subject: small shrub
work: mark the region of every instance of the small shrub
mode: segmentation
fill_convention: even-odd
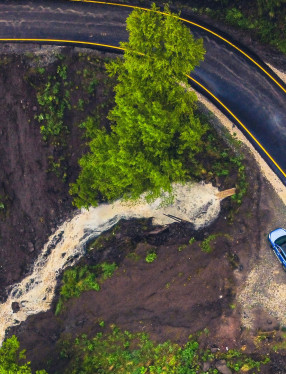
[[[151,263],[157,258],[157,254],[153,251],[150,251],[147,255],[145,259],[147,263]]]
[[[191,237],[189,241],[190,246],[191,245],[196,241],[194,237]]]
[[[203,241],[200,245],[201,248],[203,252],[210,253],[212,251],[211,242],[212,242],[218,237],[222,235],[223,234],[214,234],[210,235],[206,238]]]
[[[100,291],[100,285],[108,278],[112,277],[113,274],[117,267],[115,263],[110,264],[105,262],[101,264],[94,266],[77,266],[71,269],[67,269],[64,273],[63,277],[62,286],[60,290],[60,298],[58,302],[56,307],[55,314],[58,315],[61,311],[63,307],[65,302],[71,298],[80,296],[82,292],[89,291],[89,290]]]
[[[178,251],[180,252],[184,250],[187,246],[188,245],[181,245],[180,247],[179,245]]]

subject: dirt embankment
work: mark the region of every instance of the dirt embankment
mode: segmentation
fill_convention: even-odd
[[[237,212],[231,212],[228,199],[223,202],[222,214],[212,226],[203,231],[196,233],[183,225],[175,224],[167,230],[156,234],[148,222],[123,222],[115,235],[109,235],[100,250],[91,252],[81,263],[95,264],[102,260],[117,261],[119,268],[113,277],[104,283],[100,292],[88,292],[68,302],[67,307],[58,317],[54,317],[54,310],[31,317],[21,326],[10,331],[18,336],[23,348],[27,348],[27,358],[32,361],[35,368],[47,368],[50,374],[65,367],[65,361],[58,359],[51,363],[50,356],[58,357],[57,342],[69,335],[75,336],[85,332],[91,335],[96,332],[94,325],[100,319],[104,319],[107,325],[113,323],[130,331],[147,331],[156,342],[169,339],[182,343],[186,341],[189,334],[205,328],[209,329],[209,335],[203,343],[209,346],[216,343],[222,350],[245,345],[250,352],[256,351],[252,338],[244,328],[241,317],[247,312],[243,303],[239,304],[236,296],[244,292],[247,278],[260,255],[267,254],[269,271],[273,263],[280,283],[285,275],[279,270],[275,258],[268,255],[265,234],[286,217],[271,187],[263,178],[252,157],[249,154],[246,168],[249,184],[247,195]],[[0,282],[2,288],[20,279],[27,271],[53,228],[73,210],[68,192],[68,183],[74,179],[77,172],[77,159],[80,154],[81,134],[75,125],[80,119],[80,113],[70,118],[69,153],[68,178],[65,184],[52,173],[47,173],[49,156],[52,149],[40,140],[39,125],[32,119],[38,111],[35,94],[28,83],[21,78],[26,67],[25,58],[10,55],[8,60],[2,60],[0,75],[0,153],[1,166],[0,171],[1,192],[5,208],[1,213],[0,261],[3,267]],[[278,314],[269,315],[269,309],[258,300],[252,307],[263,307],[265,312],[253,315],[254,328],[275,327]],[[274,356],[272,366],[268,366],[266,373],[283,373],[285,359]],[[211,234],[218,235],[212,243],[213,251],[208,254],[201,251],[200,243]],[[151,264],[146,264],[145,257],[149,248],[156,248],[158,259]],[[193,235],[196,241],[191,244],[187,243]],[[74,69],[81,69],[81,65],[76,65]]]
[[[62,50],[57,47],[48,47],[15,45],[1,46],[1,51],[7,52],[0,57],[0,204],[0,298],[5,296],[5,287],[18,281],[28,272],[31,265],[49,236],[60,222],[64,221],[73,210],[71,198],[68,192],[69,188],[69,183],[74,181],[78,173],[79,169],[77,162],[83,150],[82,132],[77,125],[94,109],[94,103],[103,97],[99,90],[93,100],[85,109],[85,113],[78,110],[67,116],[66,121],[69,131],[64,140],[68,146],[65,150],[65,165],[67,177],[65,181],[57,177],[55,173],[49,171],[51,167],[50,160],[53,155],[60,157],[60,152],[55,147],[44,142],[40,133],[40,125],[34,118],[41,110],[37,102],[36,91],[29,82],[29,76],[35,73],[37,68],[41,66],[48,72],[54,69],[56,54]],[[70,58],[70,62],[74,76],[76,71],[82,71],[84,63]],[[67,54],[72,53],[73,49],[63,49]],[[37,53],[34,57],[31,51]]]
[[[209,329],[209,334],[203,343],[209,346],[216,344],[222,350],[248,345],[251,352],[253,348],[252,338],[242,333],[241,316],[243,312],[236,299],[237,290],[243,286],[250,270],[258,257],[265,225],[273,216],[271,203],[273,191],[261,176],[251,157],[247,163],[249,183],[248,193],[237,213],[231,212],[228,199],[223,202],[222,214],[212,226],[199,232],[194,232],[183,225],[175,224],[165,231],[156,234],[148,221],[136,221],[122,222],[117,229],[104,235],[96,249],[81,260],[82,264],[95,264],[101,261],[116,261],[119,266],[113,277],[105,282],[99,292],[91,291],[83,293],[80,297],[69,301],[60,316],[54,316],[54,309],[36,316],[29,317],[26,322],[10,331],[9,335],[15,333],[19,338],[35,368],[46,367],[50,373],[57,371],[61,372],[65,366],[66,360],[56,359],[51,363],[48,358],[58,356],[57,342],[68,337],[84,333],[90,336],[96,333],[96,321],[104,320],[107,326],[114,323],[125,330],[148,332],[154,340],[162,342],[168,339],[181,343],[186,342],[190,334],[205,328]],[[213,234],[218,235],[211,245],[213,249],[211,253],[206,253],[201,250],[201,241]],[[158,257],[151,265],[145,261],[146,253],[152,248],[156,250]],[[266,323],[267,313],[257,324]],[[194,236],[195,241],[189,245],[189,239]]]

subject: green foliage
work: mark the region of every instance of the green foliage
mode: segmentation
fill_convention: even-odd
[[[226,353],[222,353],[218,352],[214,354],[207,349],[201,349],[196,339],[190,336],[188,342],[182,347],[169,341],[159,344],[152,342],[147,334],[141,333],[131,333],[127,331],[122,331],[112,324],[110,332],[98,332],[94,338],[88,340],[85,334],[73,341],[66,341],[62,342],[61,353],[61,357],[69,360],[69,364],[64,373],[74,374],[113,373],[138,374],[192,374],[201,373],[204,361],[210,361],[212,365],[207,373],[217,373],[217,369],[214,368],[216,359],[225,359],[229,367],[237,371],[242,368],[259,369],[262,363],[266,363],[269,359],[266,359],[262,362],[252,360],[251,358],[239,351],[235,350],[230,350]]]
[[[68,269],[64,272],[61,289],[60,290],[60,297],[56,307],[55,314],[58,315],[61,311],[64,305],[64,302],[74,297],[79,297],[82,292],[91,290],[98,291],[100,290],[100,284],[112,276],[117,267],[115,263],[104,263],[94,266],[78,266]]]
[[[115,89],[115,107],[109,114],[109,118],[112,123],[111,131],[100,129],[95,122],[90,143],[90,152],[80,160],[81,172],[76,183],[72,185],[71,192],[75,197],[74,202],[78,207],[96,205],[99,197],[109,200],[113,200],[122,197],[126,199],[137,199],[143,192],[148,191],[147,200],[151,200],[159,196],[163,190],[171,192],[171,182],[189,179],[195,163],[194,157],[202,148],[201,138],[206,129],[194,113],[196,95],[188,92],[177,82],[187,83],[186,75],[203,59],[204,52],[202,40],[195,40],[188,29],[175,17],[167,16],[151,11],[134,10],[127,20],[127,29],[129,33],[129,43],[121,43],[125,51],[124,58],[108,63],[106,67],[110,76],[117,76],[118,83]],[[171,14],[169,10],[165,9],[166,13]],[[152,10],[156,10],[155,4]]]
[[[250,29],[257,33],[261,40],[264,42],[274,45],[284,53],[286,53],[286,37],[285,26],[286,8],[281,8],[282,2],[280,1],[257,0],[257,8],[252,8],[251,14],[244,15],[242,11],[234,7],[226,10],[225,13],[225,18],[228,23],[246,29]]]
[[[64,124],[64,115],[67,108],[71,109],[70,100],[70,92],[65,88],[67,76],[67,66],[63,65],[58,65],[56,75],[52,76],[48,76],[48,80],[45,84],[39,91],[37,94],[37,100],[42,109],[42,111],[34,117],[41,123],[42,123],[40,128],[42,136],[45,141],[63,134],[67,132],[67,128]],[[41,69],[41,74],[44,73]]]
[[[197,240],[193,237],[191,237],[189,241],[189,244],[191,245]]]
[[[155,251],[154,250],[150,250],[146,256],[145,260],[147,263],[151,263],[155,261],[157,257],[157,255]]]
[[[245,195],[247,191],[248,185],[247,179],[245,171],[245,167],[243,164],[243,158],[244,157],[241,156],[237,157],[233,157],[230,159],[231,163],[235,166],[238,172],[238,178],[236,186],[236,191],[235,195],[232,196],[232,198],[239,206],[242,202],[242,199]]]
[[[208,253],[212,252],[212,248],[211,243],[218,237],[223,235],[219,233],[220,234],[214,234],[210,235],[206,238],[203,241],[200,245],[201,249],[205,252]]]
[[[15,335],[5,341],[0,349],[0,370],[1,374],[31,374],[30,362],[20,363],[25,361],[25,350],[19,351],[20,345]],[[47,374],[45,370],[36,371],[36,374]]]
[[[183,251],[187,246],[186,244],[179,246],[178,249],[179,252]]]
[[[225,18],[226,18],[226,21],[233,25],[235,25],[244,28],[253,28],[251,23],[241,12],[241,11],[235,8],[233,8],[227,10]]]

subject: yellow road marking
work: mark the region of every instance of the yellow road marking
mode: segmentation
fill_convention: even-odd
[[[279,170],[283,175],[286,178],[286,174],[278,164],[273,158],[262,145],[256,138],[247,128],[235,115],[229,108],[225,105],[210,91],[204,86],[196,80],[190,76],[188,74],[187,76],[188,78],[197,84],[202,88],[216,100],[223,108],[227,110],[227,111],[242,127],[250,136],[262,150],[274,164]]]
[[[201,25],[194,22],[180,17],[175,17],[182,21],[190,24],[200,28],[208,32],[217,37],[225,42],[230,45],[241,53],[251,61],[259,68],[276,84],[286,93],[286,89],[269,73],[256,61],[252,58],[249,55],[234,44],[225,38],[211,30]],[[110,5],[123,7],[135,9],[139,9],[147,11],[152,11],[152,9],[124,4],[120,4],[116,3],[100,1],[92,0],[68,0],[71,1],[76,2],[93,3],[106,5]],[[157,11],[159,13],[163,15],[170,16],[168,13]]]
[[[222,101],[221,101],[210,91],[204,86],[196,80],[187,74],[186,76],[202,88],[218,102],[244,129],[257,144],[284,176],[286,178],[286,174],[283,170],[257,139],[255,137],[239,119],[235,115],[228,107],[224,105]],[[103,44],[99,43],[79,41],[68,40],[54,39],[48,39],[26,38],[0,38],[0,41],[9,41],[42,42],[49,42],[68,43],[88,45],[99,46],[120,50],[127,50],[121,47]],[[79,0],[71,0],[74,1],[81,1]]]
[[[15,41],[36,42],[54,42],[65,43],[80,44],[96,46],[100,46],[104,47],[117,49],[121,50],[125,50],[125,49],[120,47],[116,47],[111,45],[104,44],[92,42],[76,41],[72,40],[56,39],[48,39],[28,38],[0,38],[0,41]]]

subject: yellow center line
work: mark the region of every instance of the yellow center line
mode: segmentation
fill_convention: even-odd
[[[227,106],[223,104],[223,102],[218,99],[215,95],[204,86],[196,80],[190,76],[188,74],[187,77],[198,85],[202,88],[210,95],[227,111],[242,127],[257,144],[268,157],[274,164],[279,170],[283,175],[286,178],[286,174],[278,164],[257,139],[256,138],[247,128],[236,116]]]
[[[210,91],[204,86],[196,80],[190,76],[186,74],[187,77],[198,85],[206,91],[210,95],[230,114],[243,128],[249,135],[257,144],[261,149],[285,177],[286,177],[286,173],[283,170],[273,158],[262,145],[255,137],[247,128],[235,115],[231,110]],[[54,39],[46,39],[40,38],[42,39],[32,38],[0,38],[0,42],[3,41],[17,41],[22,42],[20,41],[29,42],[47,42],[68,43],[88,45],[99,46],[120,50],[126,50],[126,48],[104,44],[91,42],[79,41],[70,40]],[[70,0],[73,1],[80,1],[78,0]]]
[[[260,69],[277,85],[282,89],[284,93],[286,93],[286,89],[268,72],[261,65],[245,52],[234,44],[225,38],[211,30],[199,24],[189,20],[179,17],[171,15],[172,16],[177,18],[184,22],[185,22],[200,28],[208,32],[222,40],[233,47],[251,61]],[[151,9],[130,5],[125,4],[121,4],[109,2],[100,1],[92,0],[68,0],[71,1],[76,2],[93,3],[106,5],[110,5],[129,8],[142,10],[147,11],[154,11]],[[170,14],[163,12],[159,11],[155,11],[158,13],[163,15],[170,16]]]
[[[125,49],[120,47],[104,44],[92,42],[78,41],[71,40],[57,39],[48,39],[41,38],[43,39],[35,38],[0,38],[0,41],[17,41],[34,42],[52,42],[80,44],[86,45],[99,46],[110,48],[112,48],[122,50],[124,51]]]

